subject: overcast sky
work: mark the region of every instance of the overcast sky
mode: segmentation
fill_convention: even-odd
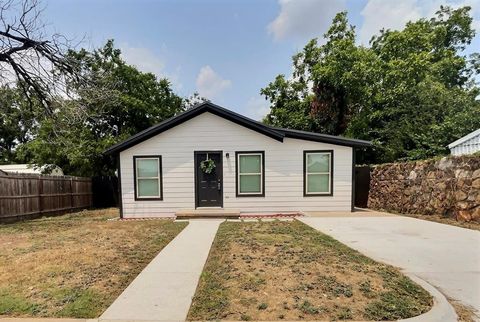
[[[401,28],[407,21],[432,16],[442,3],[454,6],[469,5],[473,7],[476,27],[480,25],[480,0],[437,1],[433,0],[268,0],[205,1],[193,0],[188,1],[120,0],[46,0],[45,20],[55,30],[77,40],[84,39],[82,46],[90,49],[103,45],[107,39],[114,39],[126,61],[144,71],[152,72],[161,77],[168,77],[179,95],[188,96],[196,91],[218,104],[259,120],[268,110],[268,104],[259,94],[259,90],[281,73],[289,75],[291,70],[291,56],[300,50],[309,39],[322,36],[330,24],[333,17],[339,11],[348,10],[350,23],[356,26],[359,42],[367,44],[370,37],[383,27],[392,29]],[[480,51],[480,40],[477,36],[468,51]]]

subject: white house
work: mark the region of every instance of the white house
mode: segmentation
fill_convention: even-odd
[[[0,170],[9,173],[32,174],[42,174],[46,172],[51,175],[56,176],[64,176],[63,170],[59,167],[55,165],[38,166],[31,164],[9,164],[7,165],[0,165]]]
[[[143,131],[108,149],[104,154],[113,154],[118,156],[121,202],[121,216],[127,218],[156,217],[181,215],[253,213],[258,214],[325,211],[349,211],[353,210],[354,190],[354,148],[371,146],[370,142],[308,132],[270,127],[211,103],[202,103],[196,107]]]
[[[457,140],[448,145],[452,155],[457,155],[472,154],[476,152],[480,151],[480,129],[476,129],[478,130],[472,132]]]

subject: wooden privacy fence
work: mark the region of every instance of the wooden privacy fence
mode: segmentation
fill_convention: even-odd
[[[91,207],[92,203],[92,182],[90,178],[63,176],[55,176],[24,174],[0,174],[0,222],[5,222],[38,217],[42,215],[67,212],[72,210]]]

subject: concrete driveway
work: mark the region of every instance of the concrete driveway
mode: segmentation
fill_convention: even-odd
[[[396,266],[425,280],[436,287],[443,293],[449,297],[458,300],[474,309],[480,319],[480,232],[472,230],[401,216],[383,216],[378,213],[358,213],[353,213],[348,215],[338,216],[304,217],[298,219],[314,228],[327,234],[370,257],[376,260]]]

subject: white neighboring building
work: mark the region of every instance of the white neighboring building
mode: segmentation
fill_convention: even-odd
[[[0,165],[0,170],[7,173],[11,173],[32,174],[42,174],[45,168],[45,166],[39,167],[34,165],[28,164],[11,164],[7,165]],[[53,166],[53,168],[49,174],[55,176],[63,176],[64,174],[61,168],[57,166]]]
[[[452,155],[457,155],[472,154],[476,152],[480,151],[480,129],[478,129],[470,133],[448,145]]]

